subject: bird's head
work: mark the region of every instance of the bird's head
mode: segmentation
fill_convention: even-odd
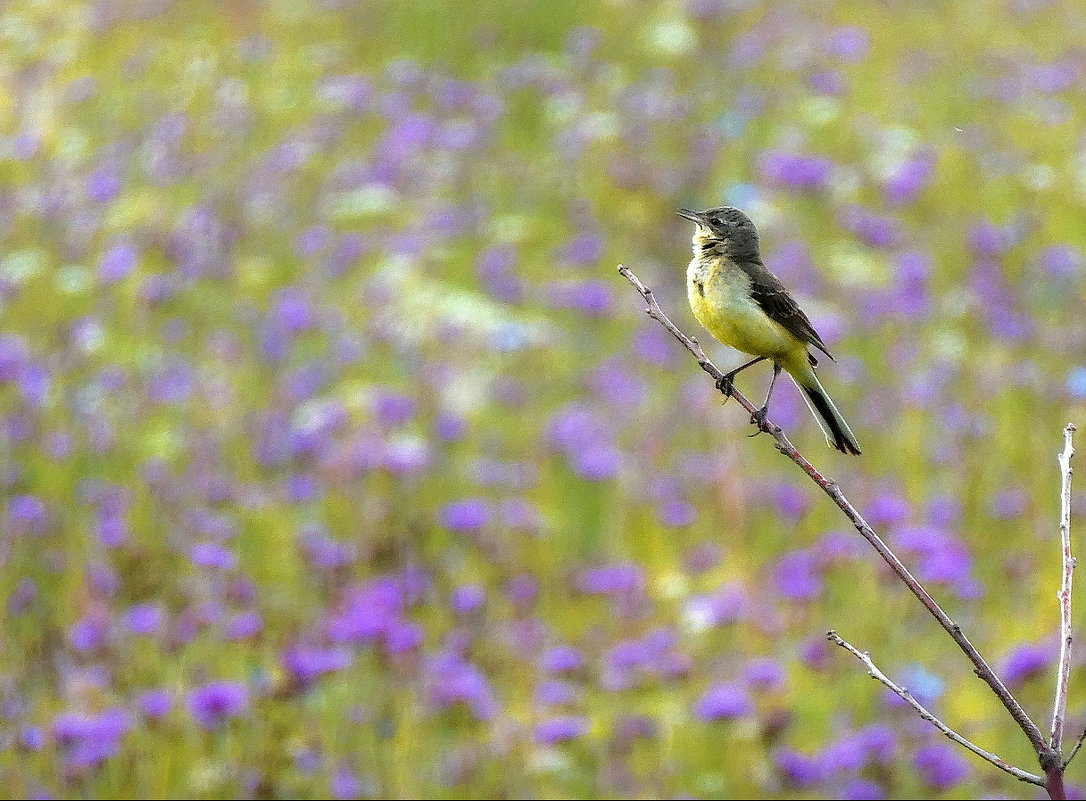
[[[678,214],[696,224],[694,239],[695,245],[705,245],[722,244],[730,257],[739,260],[760,259],[758,233],[753,223],[745,213],[734,207],[724,206],[698,212],[686,209],[678,209]]]

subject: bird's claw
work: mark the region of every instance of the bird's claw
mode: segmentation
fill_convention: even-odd
[[[729,373],[721,376],[716,382],[717,389],[727,397],[731,397],[733,389],[734,374]]]
[[[754,434],[748,435],[752,437],[769,430],[766,423],[768,407],[764,406],[759,409],[755,410],[751,415],[750,421],[752,425],[756,425],[758,429]]]

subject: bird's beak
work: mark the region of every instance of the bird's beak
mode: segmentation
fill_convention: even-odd
[[[700,225],[703,224],[701,213],[686,209],[678,209],[677,214],[682,217]]]

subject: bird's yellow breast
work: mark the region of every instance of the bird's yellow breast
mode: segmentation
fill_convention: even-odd
[[[751,279],[742,269],[726,258],[718,257],[708,260],[695,256],[687,270],[688,299],[695,317],[713,336],[725,345],[755,356],[763,356],[780,360],[806,354],[806,344],[770,318],[751,295]]]

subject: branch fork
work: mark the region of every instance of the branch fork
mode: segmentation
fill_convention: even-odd
[[[827,638],[854,654],[867,668],[867,672],[912,706],[916,712],[950,739],[1023,782],[1045,787],[1052,799],[1066,798],[1062,774],[1086,739],[1085,731],[1067,758],[1063,758],[1061,745],[1064,732],[1072,640],[1071,617],[1071,578],[1075,563],[1070,546],[1070,461],[1074,451],[1071,440],[1075,426],[1069,423],[1064,429],[1064,449],[1059,458],[1062,478],[1060,531],[1063,554],[1063,579],[1058,597],[1061,616],[1061,644],[1051,734],[1047,739],[963,632],[961,626],[952,620],[865,520],[846,497],[837,482],[824,476],[791,443],[781,428],[766,417],[738,390],[722,380],[725,376],[707,357],[697,340],[686,336],[663,312],[651,291],[625,266],[619,265],[618,270],[635,288],[647,304],[646,313],[666,328],[694,356],[700,367],[712,377],[725,398],[732,397],[752,416],[752,424],[773,437],[776,448],[804,471],[834,502],[867,541],[955,642],[973,665],[975,674],[987,684],[1029,740],[1045,773],[1043,777],[1015,767],[956,733],[919,703],[908,691],[891,680],[876,667],[868,654],[859,651],[831,630]]]

